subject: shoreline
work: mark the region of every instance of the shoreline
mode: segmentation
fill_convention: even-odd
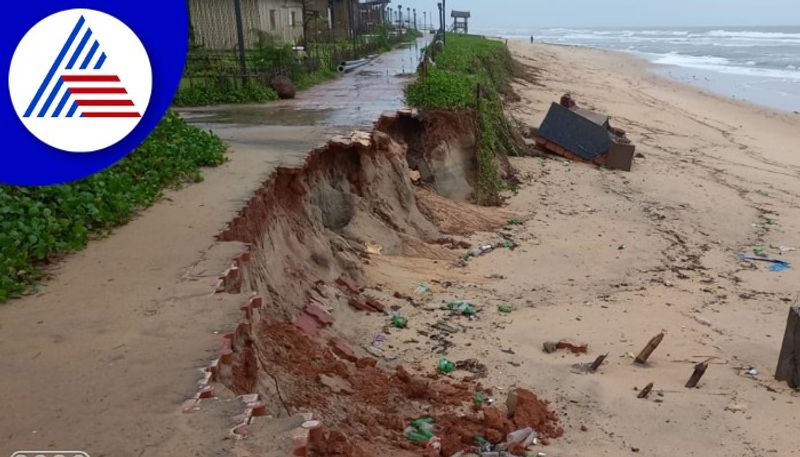
[[[783,101],[772,103],[758,101],[751,97],[738,96],[734,92],[705,86],[701,83],[705,79],[699,79],[697,83],[691,83],[692,76],[703,75],[711,75],[717,78],[718,85],[732,85],[734,81],[739,80],[752,79],[746,76],[730,75],[712,70],[697,69],[675,65],[655,63],[636,53],[577,44],[567,44],[535,42],[535,45],[558,47],[608,53],[629,59],[646,67],[649,74],[658,77],[666,82],[681,84],[697,90],[704,94],[717,97],[722,100],[733,102],[738,102],[744,105],[774,111],[778,113],[796,116],[800,115],[800,94],[791,94],[797,103],[791,107]],[[518,38],[494,37],[496,38],[523,44],[530,44],[526,40]],[[670,76],[671,71],[675,73],[675,77]],[[777,105],[787,106],[785,108]]]

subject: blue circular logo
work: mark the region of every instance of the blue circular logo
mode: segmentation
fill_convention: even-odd
[[[178,87],[184,68],[188,44],[188,20],[185,2],[141,0],[136,2],[111,2],[105,1],[57,2],[38,0],[27,4],[0,30],[2,57],[8,76],[8,90],[0,103],[0,115],[8,141],[0,154],[0,183],[16,185],[53,185],[80,179],[107,168],[128,154],[146,138],[167,110]]]

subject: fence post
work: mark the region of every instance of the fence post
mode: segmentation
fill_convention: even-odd
[[[245,44],[244,29],[242,15],[241,0],[234,0],[235,17],[236,23],[239,58],[239,63],[243,86],[247,85],[247,75],[245,53]]]

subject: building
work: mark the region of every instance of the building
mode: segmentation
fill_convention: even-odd
[[[262,33],[268,34],[280,43],[300,43],[303,38],[303,25],[304,3],[312,3],[305,0],[240,0],[244,39],[246,48],[254,46]],[[235,5],[234,0],[187,0],[193,43],[210,50],[227,50],[236,48],[238,44]]]

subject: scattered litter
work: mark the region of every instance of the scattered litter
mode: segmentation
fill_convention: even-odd
[[[753,249],[753,253],[757,256],[764,256],[766,251],[765,252],[765,248],[762,246],[757,246]]]
[[[648,398],[654,386],[654,383],[650,382],[647,386],[645,386],[642,390],[637,396],[638,399],[644,399]]]
[[[458,333],[458,329],[446,323],[442,322],[435,323],[432,327],[438,330],[444,331],[444,332],[453,334]]]
[[[445,359],[440,359],[438,363],[438,371],[442,373],[448,374],[453,372],[455,369],[455,364],[452,362]]]
[[[546,341],[548,342],[543,343],[543,348],[546,353],[552,353],[560,349],[566,349],[570,351],[575,354],[588,353],[588,344],[576,344],[571,342],[567,340],[562,340],[558,342]]]
[[[729,411],[733,413],[741,412],[744,413],[746,412],[748,408],[746,405],[740,404],[732,404],[725,407],[725,411]]]
[[[382,254],[383,246],[373,242],[368,242],[366,245],[366,249],[369,254],[377,255],[381,255]]]
[[[767,257],[759,256],[751,256],[744,253],[740,253],[739,257],[741,261],[756,262],[765,262],[774,264],[770,268],[771,271],[778,272],[783,271],[786,269],[790,268],[789,262],[779,259]]]
[[[399,315],[396,315],[392,317],[391,322],[392,326],[399,329],[403,329],[407,328],[408,324],[408,319],[404,317]]]
[[[415,443],[423,444],[426,449],[441,449],[441,439],[434,434],[435,426],[434,418],[424,417],[414,420],[404,431],[404,436],[409,440]]]
[[[475,308],[471,305],[469,301],[465,300],[455,300],[448,303],[448,308],[453,312],[457,314],[464,315],[470,317],[475,316],[476,312]]]
[[[429,284],[425,283],[420,283],[416,286],[415,291],[418,294],[422,294],[431,293],[432,291],[431,287]]]
[[[507,225],[512,226],[518,225],[522,225],[523,223],[521,220],[514,218],[507,220]]]
[[[465,360],[459,361],[454,364],[455,369],[467,371],[474,374],[476,378],[480,378],[485,377],[488,373],[488,368],[477,360],[475,359],[467,359]],[[441,361],[440,364],[441,367]]]
[[[702,317],[695,316],[694,319],[699,323],[705,326],[711,327],[713,325],[712,324],[709,320]]]
[[[797,248],[790,246],[779,246],[779,248],[778,248],[781,253],[785,253],[795,251],[797,250]]]
[[[502,304],[498,306],[498,312],[502,313],[503,314],[509,314],[513,312],[513,308],[509,305],[505,304]]]
[[[749,376],[754,377],[758,376],[759,372],[755,367],[749,367],[745,372],[745,374]]]
[[[384,341],[385,343],[386,335],[382,333],[378,333],[373,335],[373,346],[380,346]]]
[[[762,196],[767,197],[769,196],[769,193],[765,191],[761,190],[760,189],[757,193]]]

